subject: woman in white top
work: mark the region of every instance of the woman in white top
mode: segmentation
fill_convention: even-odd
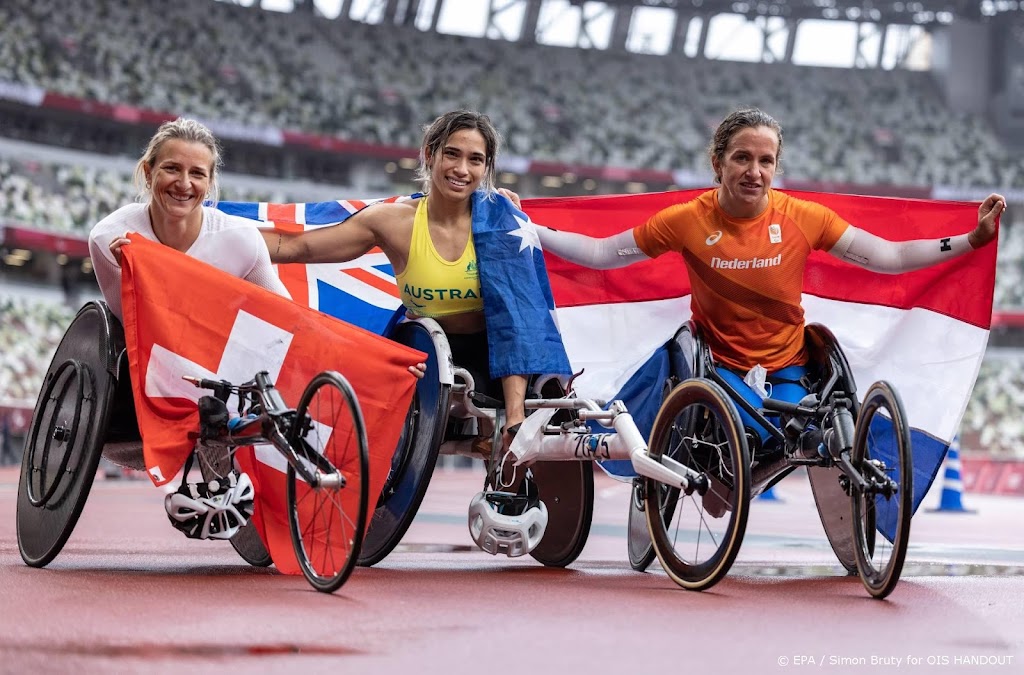
[[[264,240],[251,221],[224,213],[210,206],[204,206],[205,201],[217,202],[217,172],[222,163],[219,145],[209,129],[194,120],[180,118],[161,124],[135,168],[134,179],[139,192],[139,201],[122,207],[99,222],[92,230],[89,238],[90,256],[103,297],[114,315],[121,319],[121,258],[120,247],[128,243],[127,233],[134,232],[194,257],[240,278],[245,279],[285,297],[290,296],[273,269]]]

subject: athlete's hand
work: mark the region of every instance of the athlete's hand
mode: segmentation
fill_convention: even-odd
[[[421,362],[414,365],[408,367],[409,372],[414,375],[417,379],[421,379],[425,376],[426,368],[426,364]]]
[[[128,231],[125,234],[112,240],[109,246],[109,250],[111,251],[116,263],[120,266],[122,262],[122,254],[120,250],[122,246],[129,244],[131,242],[128,238]]]
[[[996,222],[1000,215],[1005,212],[1006,204],[1005,198],[1001,195],[993,193],[986,198],[979,208],[977,228],[969,234],[968,240],[972,247],[977,249],[995,239],[997,235]]]
[[[500,188],[496,191],[501,195],[504,196],[510,200],[517,209],[522,210],[521,202],[520,198],[518,194],[506,188]]]

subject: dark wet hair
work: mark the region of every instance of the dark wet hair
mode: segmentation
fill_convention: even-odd
[[[496,175],[496,158],[500,148],[501,138],[488,116],[474,111],[462,109],[446,113],[438,117],[429,125],[425,127],[424,137],[420,149],[419,158],[420,162],[416,177],[422,184],[424,191],[428,191],[430,184],[430,170],[427,164],[427,154],[435,158],[443,149],[448,139],[453,133],[467,129],[474,129],[480,132],[485,142],[485,174],[482,181],[482,188],[491,194],[495,191]]]
[[[732,137],[741,130],[747,128],[767,127],[775,132],[778,138],[778,146],[776,154],[776,165],[781,161],[783,142],[783,132],[781,126],[773,117],[757,108],[745,108],[733,112],[722,121],[717,128],[708,149],[709,156],[712,160],[712,165],[714,169],[716,159],[720,167],[724,159],[728,144]],[[721,182],[720,171],[716,171],[715,182]]]

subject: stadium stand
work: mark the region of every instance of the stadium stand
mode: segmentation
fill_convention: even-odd
[[[627,190],[630,171],[667,175],[656,188],[710,184],[705,147],[711,130],[726,112],[740,105],[758,105],[778,117],[786,129],[782,185],[831,191],[866,190],[898,195],[966,194],[973,198],[995,188],[1012,197],[1000,237],[996,305],[1003,310],[1024,308],[1024,202],[1024,170],[984,117],[951,111],[929,73],[900,70],[811,68],[783,63],[742,63],[534,45],[430,33],[411,27],[331,21],[308,13],[283,14],[208,0],[178,0],[172,17],[157,0],[111,1],[6,0],[0,8],[0,112],[8,121],[0,131],[0,226],[18,226],[80,240],[100,217],[134,198],[129,174],[151,128],[131,121],[149,110],[158,116],[194,115],[212,124],[228,147],[221,199],[253,201],[304,201],[376,194],[352,192],[369,184],[383,193],[409,191],[409,171],[383,175],[384,160],[414,156],[422,122],[461,104],[487,111],[507,138],[505,169],[584,173],[589,166],[604,178],[624,169],[626,178],[594,183],[588,190]],[[51,354],[81,299],[68,291],[95,293],[87,283],[59,290],[56,255],[42,255],[35,271],[0,264],[0,407],[32,407]],[[1024,428],[1019,415],[1024,396],[1024,346],[1019,329],[999,339],[1019,349],[995,349],[984,364],[963,424],[979,448],[1000,456],[1024,457]],[[24,105],[21,92],[51,92],[75,103],[76,112]],[[314,148],[339,139],[375,159],[363,166]],[[567,182],[545,193],[537,175],[517,185],[523,196],[581,193]],[[94,103],[106,106],[104,116],[90,115]],[[296,137],[314,149],[299,149],[287,139]],[[364,180],[358,173],[372,170],[381,175]]]
[[[550,163],[679,171],[701,178],[708,176],[704,150],[710,128],[734,106],[757,104],[781,120],[787,132],[787,178],[868,185],[925,186],[943,185],[1024,188],[1024,173],[982,116],[955,113],[946,106],[930,73],[904,70],[837,69],[704,60],[535,45],[422,32],[416,28],[332,21],[306,13],[282,14],[207,0],[183,0],[174,20],[167,20],[154,0],[120,3],[109,0],[86,0],[65,8],[62,3],[10,0],[0,12],[0,70],[18,84],[102,103],[187,114],[231,124],[254,137],[291,130],[390,146],[416,148],[420,123],[461,104],[489,112],[506,137],[510,154]],[[251,35],[274,35],[274,40],[254,49]],[[458,64],[458,68],[436,68],[442,62]]]

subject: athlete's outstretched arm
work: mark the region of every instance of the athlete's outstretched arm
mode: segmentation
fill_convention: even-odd
[[[990,194],[979,208],[978,224],[971,233],[931,240],[915,240],[900,242],[892,242],[855,227],[849,227],[839,240],[828,252],[840,259],[876,272],[892,274],[916,270],[943,262],[985,245],[996,238],[996,220],[1005,209],[1005,200],[1000,194]]]
[[[341,262],[354,260],[382,243],[378,234],[387,229],[389,224],[401,218],[412,218],[408,205],[389,203],[379,203],[355,213],[343,222],[333,226],[313,229],[297,234],[266,229],[261,230],[273,263],[318,263]]]
[[[538,225],[537,230],[543,249],[552,253],[570,262],[593,269],[612,269],[621,267],[650,258],[638,248],[632,229],[604,238],[596,238],[576,233],[563,232]]]

